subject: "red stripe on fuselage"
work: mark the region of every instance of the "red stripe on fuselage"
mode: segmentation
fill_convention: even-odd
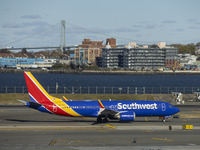
[[[59,107],[52,102],[48,97],[48,96],[43,93],[39,88],[25,72],[24,74],[25,78],[28,89],[28,91],[34,98],[35,99],[46,108],[50,111],[56,114],[60,115],[69,116],[73,117],[73,116],[64,111]],[[57,107],[55,110],[55,106]]]

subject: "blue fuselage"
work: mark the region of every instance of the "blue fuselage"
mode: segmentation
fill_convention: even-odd
[[[126,101],[120,100],[122,101],[101,101],[105,108],[105,109],[112,110],[118,112],[134,112],[136,116],[167,116],[175,114],[179,112],[180,110],[172,105],[172,104],[166,102],[156,101]],[[68,105],[71,108],[82,116],[98,117],[98,111],[99,113],[100,107],[98,101],[65,101]]]

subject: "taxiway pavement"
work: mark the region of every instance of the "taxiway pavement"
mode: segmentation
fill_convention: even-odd
[[[181,117],[180,119],[173,118],[164,123],[154,117],[152,118],[136,118],[136,121],[121,123],[118,121],[110,121],[109,123],[95,124],[96,118],[72,118],[48,114],[33,110],[29,108],[20,106],[12,107],[0,106],[0,149],[40,149],[117,149],[156,149],[154,150],[163,149],[200,149],[200,107],[195,107],[191,106],[187,107],[180,107],[181,112],[179,113]],[[194,130],[183,130],[181,125],[194,125]]]

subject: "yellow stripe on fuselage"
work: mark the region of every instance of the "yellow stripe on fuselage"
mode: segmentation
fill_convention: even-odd
[[[62,100],[58,98],[52,97],[51,95],[52,99],[53,104],[54,103],[61,108],[61,109],[70,114],[77,117],[82,117],[82,115],[81,115],[76,112],[71,108],[70,108],[68,104],[67,104]]]
[[[81,117],[82,117],[82,116],[69,107],[67,104],[60,99],[59,98],[53,97],[46,92],[46,91],[35,78],[31,73],[32,72],[26,72],[29,76],[35,83],[39,88],[47,97],[48,99],[60,108],[66,112],[74,116]]]

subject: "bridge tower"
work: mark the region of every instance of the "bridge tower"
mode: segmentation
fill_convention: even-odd
[[[62,20],[61,23],[61,50],[64,52],[65,49],[64,48],[66,45],[66,41],[65,41],[66,39],[65,35],[66,37],[65,32],[65,20]]]

